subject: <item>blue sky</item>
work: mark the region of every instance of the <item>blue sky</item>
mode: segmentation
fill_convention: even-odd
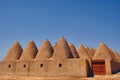
[[[0,61],[4,57],[7,52],[14,42],[19,41],[23,48],[24,48],[27,43],[31,40],[33,40],[36,44],[38,48],[45,38],[46,39],[47,39],[53,44],[58,41],[59,38],[63,36],[67,39],[69,43],[71,42],[75,44],[76,48],[81,44],[96,48],[100,42],[103,42],[112,49],[117,50],[120,54],[120,36],[119,38],[120,32],[120,0],[0,0]]]

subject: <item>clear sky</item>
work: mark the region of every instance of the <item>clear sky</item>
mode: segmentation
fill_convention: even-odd
[[[117,50],[120,54],[120,0],[0,0],[0,61],[4,57],[7,52],[14,42],[18,41],[22,45],[23,49],[27,43],[31,40],[33,40],[36,44],[38,48],[45,38],[46,39],[47,39],[53,44],[58,41],[59,38],[63,36],[66,38],[69,43],[71,42],[75,44],[76,48],[81,44],[86,45],[90,47],[97,48],[100,42],[104,42],[110,48],[114,50]]]

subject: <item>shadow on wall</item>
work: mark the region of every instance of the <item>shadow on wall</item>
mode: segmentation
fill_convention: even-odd
[[[119,70],[112,72],[112,74],[115,74],[120,72],[120,68]]]
[[[112,74],[116,74],[116,73],[120,72],[120,63],[119,62],[115,62],[111,61],[111,66]]]
[[[87,65],[88,69],[87,67],[88,71],[87,69],[88,73],[88,76],[86,77],[93,77],[93,71],[91,65],[91,61],[89,60],[85,61],[87,62]]]

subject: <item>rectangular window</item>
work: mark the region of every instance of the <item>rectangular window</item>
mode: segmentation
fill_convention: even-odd
[[[23,68],[26,68],[26,64],[25,65],[24,63]]]
[[[11,68],[11,65],[9,63],[8,68]]]
[[[43,64],[40,64],[40,68],[43,67]]]
[[[63,67],[62,66],[61,62],[59,65],[59,68]]]

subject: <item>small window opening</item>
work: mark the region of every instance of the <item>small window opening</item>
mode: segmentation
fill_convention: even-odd
[[[59,65],[59,68],[63,67],[62,66],[61,62]]]
[[[26,64],[25,65],[24,63],[23,68],[26,68]]]
[[[11,68],[11,65],[9,63],[8,68]]]
[[[43,64],[40,64],[40,67],[43,67]]]

